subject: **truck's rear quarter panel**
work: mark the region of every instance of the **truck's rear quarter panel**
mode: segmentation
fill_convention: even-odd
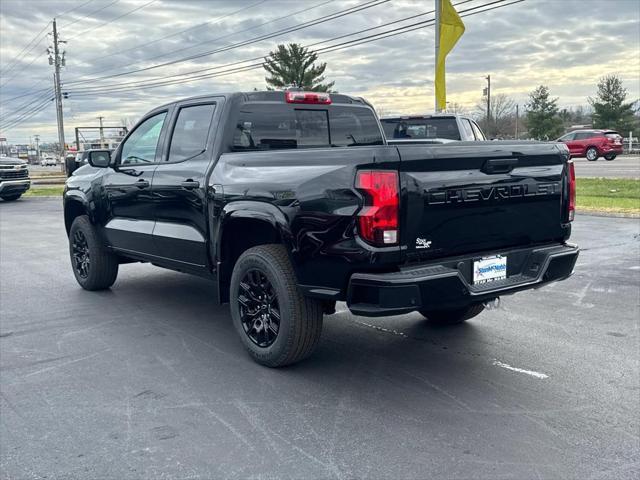
[[[366,147],[286,150],[259,152],[230,153],[222,155],[210,183],[223,185],[225,205],[230,208],[239,202],[259,202],[274,205],[284,216],[288,230],[282,239],[288,244],[300,284],[346,291],[348,279],[354,271],[382,271],[400,262],[399,246],[380,249],[366,246],[356,235],[356,215],[362,204],[361,198],[354,188],[355,171],[364,168],[398,168],[399,158],[396,148],[384,146]],[[233,215],[243,215],[238,211]]]

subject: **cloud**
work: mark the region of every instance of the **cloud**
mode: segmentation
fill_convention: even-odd
[[[425,15],[386,27],[382,24],[433,10],[433,2],[396,0],[327,22],[242,46],[230,47],[343,9],[363,4],[364,0],[307,1],[281,0],[204,1],[196,0],[158,0],[133,12],[150,0],[72,0],[0,1],[0,85],[0,115],[11,120],[21,115],[16,108],[48,93],[30,91],[50,87],[52,72],[45,50],[49,40],[46,36],[7,73],[7,69],[29,41],[56,15],[62,38],[68,40],[62,77],[70,97],[65,103],[66,136],[71,139],[74,126],[96,124],[98,114],[106,117],[107,125],[117,125],[122,118],[136,119],[155,106],[178,98],[220,91],[245,90],[264,87],[264,73],[261,69],[156,88],[80,96],[80,87],[112,86],[128,82],[170,79],[175,75],[265,55],[281,42],[318,43],[316,49],[430,19],[433,15]],[[615,72],[622,77],[632,99],[640,97],[640,4],[634,0],[527,0],[507,7],[463,18],[467,31],[447,60],[448,99],[470,108],[479,101],[487,74],[491,74],[493,92],[508,94],[523,106],[529,92],[539,84],[547,85],[563,106],[585,105],[600,77]],[[364,96],[387,112],[421,113],[433,109],[434,27],[430,27],[322,55],[321,60],[328,63],[326,78],[336,81],[338,91]],[[46,140],[56,139],[55,111],[52,105],[12,130],[2,130],[2,135],[21,142],[37,132]],[[134,74],[127,72],[218,49],[227,50]],[[70,82],[121,73],[126,75],[74,85]],[[459,11],[486,3],[490,0],[473,0],[457,7]],[[372,31],[327,42],[331,38],[378,26]],[[30,94],[11,103],[5,100],[26,93]],[[277,19],[304,9],[292,17]]]

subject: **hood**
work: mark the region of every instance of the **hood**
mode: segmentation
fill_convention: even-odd
[[[0,165],[27,165],[27,162],[17,158],[5,157],[0,157]]]

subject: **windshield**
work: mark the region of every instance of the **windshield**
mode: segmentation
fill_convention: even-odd
[[[388,139],[430,139],[441,138],[453,140],[461,140],[459,129],[455,118],[448,117],[440,118],[382,119],[382,124],[385,134]]]

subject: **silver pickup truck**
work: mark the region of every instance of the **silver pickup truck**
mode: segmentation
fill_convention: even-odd
[[[5,201],[10,201],[17,200],[25,192],[29,189],[31,184],[27,164],[25,161],[16,158],[4,157],[0,157],[0,197]]]

